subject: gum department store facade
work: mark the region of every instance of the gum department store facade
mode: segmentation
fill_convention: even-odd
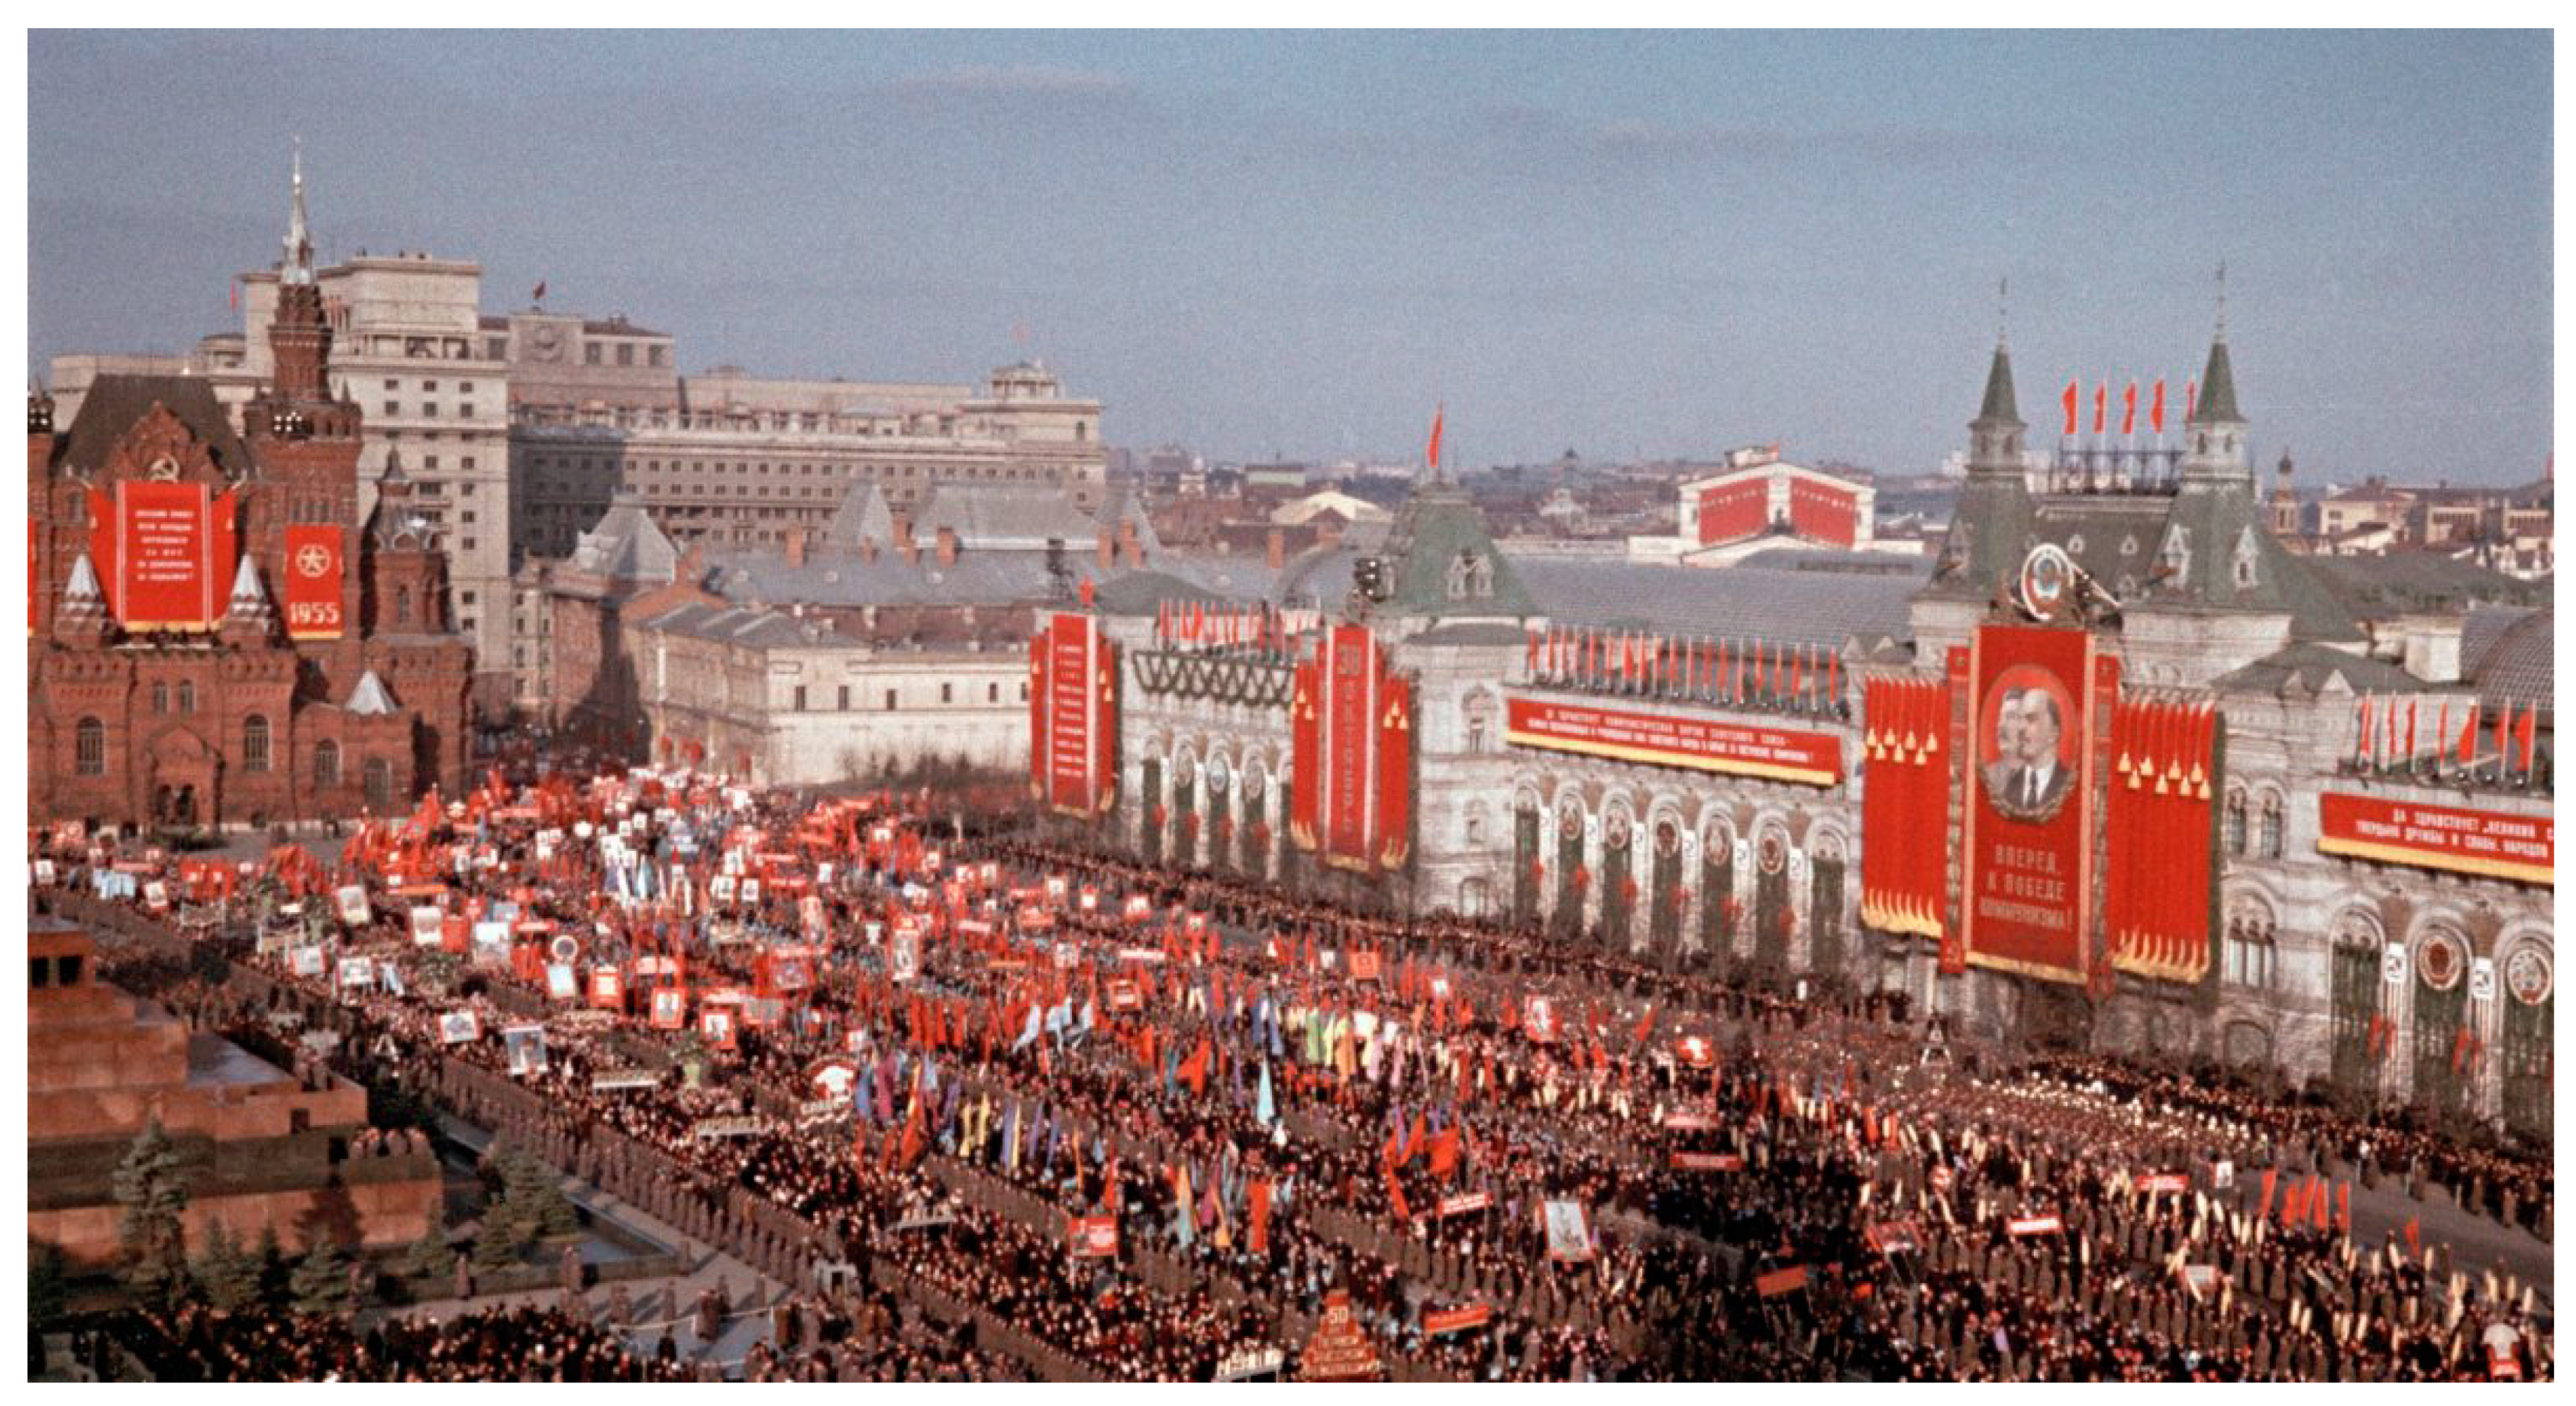
[[[2483,655],[2482,681],[2459,677],[2460,619],[2373,617],[2277,540],[2251,470],[2222,329],[2181,449],[2071,452],[2032,490],[2006,350],[1997,346],[1974,436],[1968,483],[1939,563],[1904,605],[1912,640],[1851,638],[1832,651],[1755,652],[1754,679],[1713,677],[1707,659],[1643,678],[1566,664],[1522,578],[1462,490],[1426,483],[1369,556],[1349,546],[1293,561],[1269,597],[1366,623],[1393,671],[1412,676],[1411,800],[1402,862],[1361,874],[1327,867],[1290,837],[1299,659],[1315,642],[1173,643],[1166,630],[1192,608],[1178,581],[1110,580],[1099,593],[1098,633],[1115,644],[1114,794],[1099,828],[1136,855],[1271,878],[1396,911],[1500,916],[1679,963],[1731,967],[1755,978],[1904,992],[1989,1037],[2053,1039],[2329,1081],[2346,1101],[2410,1102],[2548,1137],[2553,948],[2549,861],[2515,879],[2321,851],[2321,795],[2471,809],[2550,829],[2548,714],[2539,717],[2536,778],[2517,765],[2367,769],[2355,763],[2362,698],[2411,700],[2428,732],[2512,671],[2546,708],[2549,611],[2534,612]],[[2039,543],[2058,546],[2101,593],[2089,627],[2132,684],[2209,701],[2225,719],[2211,944],[2187,980],[2124,975],[2097,991],[1976,967],[1946,969],[1935,940],[1862,922],[1862,803],[1872,764],[1861,704],[1865,680],[1940,681],[1944,655],[1987,621],[2009,620],[2008,584]],[[1574,753],[1517,730],[1524,710],[1556,705],[1822,738],[1840,761],[1801,779]],[[1950,924],[1957,924],[1959,786],[1951,797]]]

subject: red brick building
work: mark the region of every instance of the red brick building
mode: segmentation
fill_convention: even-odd
[[[360,410],[328,384],[331,332],[312,270],[298,178],[272,338],[276,379],[246,406],[238,435],[205,381],[189,377],[101,376],[69,426],[57,428],[47,396],[29,405],[31,821],[78,819],[97,825],[256,825],[394,811],[434,783],[454,795],[466,787],[472,649],[444,617],[444,560],[433,530],[415,516],[399,463],[388,468],[369,520],[356,522]]]

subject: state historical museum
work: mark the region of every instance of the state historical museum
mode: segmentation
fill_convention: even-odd
[[[259,826],[392,811],[435,784],[453,795],[464,789],[471,649],[445,618],[444,560],[432,530],[415,516],[399,463],[389,466],[368,520],[357,522],[360,409],[327,385],[331,332],[314,275],[298,174],[271,340],[275,381],[246,405],[238,434],[206,382],[192,377],[100,376],[69,426],[58,431],[48,396],[29,405],[31,819],[145,827]]]

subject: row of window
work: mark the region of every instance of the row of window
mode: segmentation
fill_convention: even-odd
[[[2224,835],[2227,854],[2243,858],[2248,852],[2248,799],[2244,792],[2237,791],[2229,793],[2224,812]],[[2283,856],[2284,834],[2284,817],[2282,801],[2276,794],[2265,797],[2260,817],[2260,858],[2278,859]]]
[[[798,685],[793,688],[792,711],[810,711],[808,686]],[[852,711],[852,688],[847,685],[838,685],[836,711]],[[955,703],[955,685],[951,682],[941,682],[939,703],[950,706]],[[898,711],[898,689],[884,689],[882,711]],[[998,681],[987,685],[987,704],[996,704],[1000,702]],[[1019,701],[1026,702],[1028,698],[1028,685],[1023,681],[1019,686]]]
[[[103,720],[93,716],[80,718],[75,729],[75,771],[80,776],[102,776],[106,769],[106,730]],[[267,773],[272,767],[271,726],[266,716],[253,714],[243,724],[241,756],[242,769],[249,773]],[[321,786],[337,785],[341,778],[341,754],[338,742],[326,739],[315,745],[312,781]],[[364,765],[370,794],[379,788],[379,768],[388,784],[391,766],[384,758],[369,758]]]
[[[455,391],[460,394],[472,394],[475,390],[475,383],[469,380],[456,382]],[[425,379],[420,382],[420,389],[427,393],[435,393],[439,391],[440,385],[436,379]],[[383,389],[389,392],[398,391],[401,387],[401,382],[395,378],[386,378],[383,383]]]
[[[418,408],[418,417],[423,418],[438,418],[439,408],[435,402],[421,402]],[[402,403],[394,400],[388,400],[383,403],[383,413],[388,417],[398,418],[403,414]],[[475,405],[469,401],[458,405],[456,418],[471,419],[475,416]]]

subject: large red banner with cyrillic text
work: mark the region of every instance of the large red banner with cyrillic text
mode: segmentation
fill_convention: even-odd
[[[116,484],[107,529],[112,560],[104,564],[103,582],[116,620],[127,630],[201,630],[213,627],[228,602],[230,492],[217,499],[206,482],[123,481]]]
[[[1507,740],[1515,745],[1629,761],[1830,786],[1841,778],[1841,743],[1832,735],[1721,719],[1635,711],[1527,697],[1507,699]]]
[[[1698,507],[1698,544],[1703,546],[1753,536],[1767,527],[1769,488],[1768,479],[1758,478],[1711,486],[1700,491]]]
[[[2399,799],[2330,792],[2319,795],[2321,853],[2472,874],[2554,887],[2554,817],[2425,804]]]
[[[1363,625],[1341,625],[1328,633],[1325,666],[1324,790],[1325,858],[1359,867],[1369,866],[1374,858],[1371,849],[1371,797],[1374,774],[1370,764],[1376,719],[1377,663],[1374,635]]]
[[[1967,962],[2048,980],[2086,982],[2093,853],[2091,747],[2096,665],[2093,635],[2081,628],[1991,625],[1979,629],[1970,648],[1965,851],[1967,864],[1961,928]]]
[[[285,578],[285,610],[288,635],[297,639],[337,639],[343,634],[343,589],[345,565],[342,529],[333,525],[293,524],[286,529]]]
[[[1032,643],[1031,706],[1032,781],[1050,806],[1061,814],[1089,818],[1105,810],[1114,793],[1114,645],[1102,636],[1095,616],[1059,612],[1045,619]]]

